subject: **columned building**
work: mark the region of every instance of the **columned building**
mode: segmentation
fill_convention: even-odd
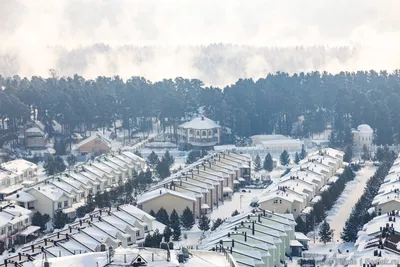
[[[184,149],[185,150],[195,148],[193,149],[207,150],[212,149],[214,145],[220,144],[220,137],[221,127],[216,123],[214,121],[203,116],[193,119],[180,125],[178,128],[179,142],[180,149]]]
[[[374,132],[372,128],[369,125],[365,124],[361,124],[356,129],[352,131],[353,133],[353,142],[354,146],[358,149],[363,149],[364,145],[369,149],[370,149],[373,143],[373,138]]]

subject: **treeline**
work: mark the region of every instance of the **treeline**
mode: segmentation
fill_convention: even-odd
[[[373,218],[375,214],[370,214],[367,210],[371,208],[374,197],[378,194],[380,187],[388,173],[396,158],[395,153],[387,148],[379,150],[379,156],[381,160],[381,164],[372,177],[368,181],[364,190],[364,192],[358,201],[353,208],[349,218],[347,220],[341,234],[341,238],[346,242],[355,242],[357,238],[357,233],[361,230],[363,226]]]
[[[315,226],[324,221],[327,215],[327,211],[329,211],[333,206],[338,198],[339,198],[345,187],[346,183],[354,179],[355,175],[351,167],[346,167],[335,183],[331,184],[327,191],[323,191],[320,195],[321,199],[313,205],[313,208],[311,212],[305,216],[305,222],[301,216],[296,217],[296,221],[297,225],[295,227],[296,231],[306,234],[311,231],[315,230]]]
[[[224,88],[206,87],[201,80],[180,78],[151,82],[142,77],[133,77],[125,81],[118,77],[99,77],[94,80],[87,80],[77,75],[71,78],[48,78],[34,77],[28,79],[15,76],[11,78],[0,77],[0,114],[1,124],[8,123],[9,129],[15,132],[18,126],[25,123],[30,117],[42,121],[47,127],[47,133],[52,134],[51,120],[55,119],[62,124],[64,134],[68,135],[76,129],[84,130],[105,127],[113,127],[116,120],[121,119],[123,128],[129,131],[135,128],[145,131],[150,131],[152,118],[158,118],[163,128],[171,127],[176,134],[176,129],[183,119],[198,113],[200,106],[208,117],[231,129],[235,135],[244,136],[266,133],[273,133],[306,137],[324,130],[328,124],[332,124],[333,132],[331,140],[333,145],[352,144],[351,128],[363,123],[371,125],[376,131],[375,143],[379,145],[399,143],[400,121],[400,70],[389,74],[385,70],[378,73],[374,71],[344,72],[337,74],[315,72],[290,75],[286,73],[269,74],[264,78],[255,81],[251,79],[240,79],[235,83]],[[298,120],[302,115],[304,120]]]

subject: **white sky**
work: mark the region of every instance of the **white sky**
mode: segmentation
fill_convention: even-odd
[[[361,55],[348,66],[339,66],[335,64],[325,66],[328,71],[338,71],[342,67],[349,69],[395,69],[400,61],[399,47],[400,43],[400,0],[241,0],[113,0],[0,0],[0,53],[17,55],[18,66],[14,71],[22,75],[48,75],[48,69],[56,68],[57,54],[45,47],[57,45],[70,49],[81,46],[103,43],[113,46],[127,45],[148,45],[161,46],[192,45],[219,43],[245,44],[258,46],[337,45],[348,45],[361,47]],[[124,69],[133,69],[139,75],[144,75],[151,79],[158,79],[176,76],[200,76],[191,66],[196,55],[164,54],[161,50],[158,56],[138,71],[121,55],[106,59],[95,57],[88,68],[79,74],[90,76],[118,74],[110,72],[108,64],[110,59],[125,77]],[[263,76],[264,68],[262,60],[253,58],[248,73],[248,77]],[[173,62],[181,66],[167,68]],[[11,70],[4,70],[4,65],[0,71],[7,74]],[[70,75],[67,71],[59,75]],[[223,74],[225,70],[218,70]]]

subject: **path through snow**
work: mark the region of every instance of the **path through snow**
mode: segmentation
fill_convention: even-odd
[[[376,166],[373,166],[372,162],[367,162],[364,168],[358,171],[354,180],[347,183],[345,188],[333,207],[327,214],[327,222],[329,222],[331,228],[334,229],[334,240],[340,240],[340,234],[344,226],[346,221],[350,215],[353,207],[356,203],[363,193],[367,182],[374,174],[376,170]]]

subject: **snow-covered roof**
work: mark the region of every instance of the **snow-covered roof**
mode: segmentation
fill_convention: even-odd
[[[196,201],[196,196],[195,198],[194,194],[178,192],[176,191],[164,188],[159,188],[161,189],[156,189],[152,191],[147,192],[138,197],[138,199],[137,203],[140,204],[146,202],[164,195],[168,194],[182,198],[192,201]]]
[[[314,208],[309,206],[305,208],[300,212],[304,214],[309,214],[313,209]]]
[[[260,203],[277,198],[285,199],[286,200],[290,202],[298,201],[299,202],[303,202],[305,198],[305,195],[301,195],[300,193],[295,192],[291,190],[286,189],[286,191],[285,192],[281,190],[277,190],[269,192],[266,194],[260,197],[258,202]]]
[[[296,145],[300,145],[304,143],[301,140],[297,139],[283,139],[281,140],[269,140],[261,141],[261,144],[265,146],[274,145],[283,145],[281,146],[287,145],[291,145],[289,144]]]
[[[24,208],[17,205],[1,205],[2,208],[0,212],[0,227],[9,224],[14,224],[24,220],[28,218],[32,213],[32,211]]]
[[[322,198],[321,196],[315,196],[310,202],[314,204],[315,203],[319,202]]]
[[[295,232],[295,236],[296,240],[305,241],[309,241],[310,239],[302,233],[300,232]]]
[[[38,166],[35,164],[26,160],[22,159],[14,159],[16,160],[9,161],[1,164],[1,168],[2,168],[9,171],[17,173],[19,175],[23,174],[26,171],[30,169],[33,170],[37,170]]]
[[[29,189],[37,192],[54,201],[58,201],[65,193],[63,191],[56,187],[52,185],[44,185],[42,184]]]
[[[358,132],[367,133],[373,133],[373,129],[368,125],[366,124],[362,124],[358,126],[357,129]]]
[[[209,129],[220,128],[220,126],[212,120],[202,116],[203,117],[198,117],[191,120],[180,125],[179,128],[190,129],[202,130]]]
[[[37,127],[31,127],[33,128],[28,128],[26,131],[26,133],[38,133],[42,135],[44,135],[44,132]]]
[[[36,197],[29,193],[25,191],[20,191],[18,192],[13,194],[9,196],[5,197],[5,200],[7,200],[21,202],[25,203],[35,201],[37,200]]]
[[[99,133],[97,133],[90,136],[83,140],[75,146],[75,149],[79,149],[79,147],[80,147],[96,139],[97,139],[101,140],[104,144],[110,148],[111,148],[111,141],[103,135]]]

